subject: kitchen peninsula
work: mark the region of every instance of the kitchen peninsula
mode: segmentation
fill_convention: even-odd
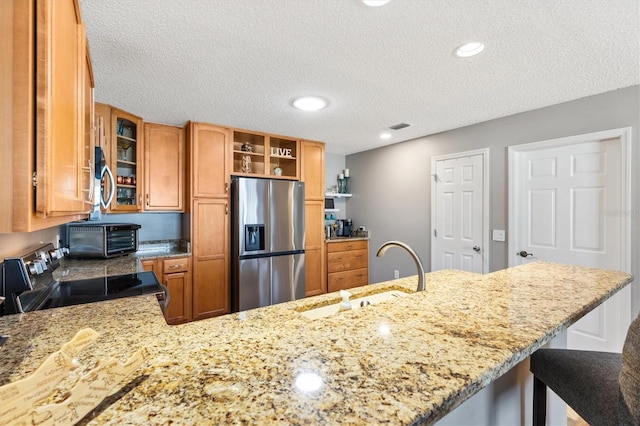
[[[115,394],[110,396],[85,420],[90,424],[213,424],[232,423],[269,424],[432,424],[509,369],[634,279],[625,273],[542,262],[537,262],[484,275],[448,270],[426,274],[426,291],[313,321],[301,316],[300,310],[340,301],[334,293],[175,326],[166,326],[155,298],[144,296],[0,318],[0,334],[11,336],[1,351],[0,385],[25,377],[80,329],[88,326],[101,334],[97,341],[81,353],[79,372],[87,371],[99,357],[117,356],[122,360],[144,345],[152,356]],[[417,276],[350,289],[354,297],[391,288],[415,291]]]

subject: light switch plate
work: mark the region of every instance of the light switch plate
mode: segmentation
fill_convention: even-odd
[[[492,236],[493,241],[499,241],[504,242],[506,239],[506,231],[504,230],[498,230],[494,229],[493,232],[493,238]]]

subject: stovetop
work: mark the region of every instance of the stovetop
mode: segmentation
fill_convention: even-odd
[[[151,294],[163,294],[163,290],[153,272],[140,272],[136,273],[98,278],[53,283],[47,288],[25,292],[20,295],[22,306],[25,312],[29,311],[47,309],[116,299]]]
[[[34,246],[20,254],[12,257],[6,258],[2,264],[2,283],[0,295],[6,297],[4,304],[0,306],[0,314],[9,314],[81,304],[149,294],[165,294],[153,271],[60,282],[54,279],[53,272],[60,264],[59,260],[65,255],[63,250],[54,248],[50,243],[37,246]]]

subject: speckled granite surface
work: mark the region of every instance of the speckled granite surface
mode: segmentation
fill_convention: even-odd
[[[178,257],[190,256],[190,253],[185,245],[166,244],[166,242],[153,242],[153,244],[141,244],[142,249],[134,254],[108,259],[73,259],[66,257],[61,260],[60,267],[53,272],[54,279],[61,281],[67,281],[100,277],[134,273],[143,271],[140,261],[146,259]]]
[[[328,243],[339,242],[358,241],[365,240],[365,241],[370,239],[369,238],[359,237],[333,237],[326,239],[327,244]]]
[[[633,279],[629,274],[538,262],[482,276],[458,271],[442,271],[426,274],[426,290],[385,303],[315,321],[302,317],[297,310],[339,300],[335,293],[177,326],[166,326],[155,298],[145,296],[0,318],[0,334],[12,335],[1,351],[0,383],[11,382],[33,371],[43,359],[83,327],[93,327],[102,337],[82,353],[80,372],[88,369],[97,358],[118,354],[123,359],[142,346],[147,346],[154,355],[121,390],[108,397],[82,424],[401,424],[432,423],[509,369]],[[353,295],[395,287],[415,289],[417,276],[351,289]]]

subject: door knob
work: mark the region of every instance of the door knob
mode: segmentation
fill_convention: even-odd
[[[482,249],[478,246],[474,246],[472,249],[476,252],[478,252],[478,254],[481,250]]]
[[[528,257],[529,256],[533,256],[533,254],[531,253],[529,253],[524,250],[521,251],[517,253],[516,254],[524,258]]]

